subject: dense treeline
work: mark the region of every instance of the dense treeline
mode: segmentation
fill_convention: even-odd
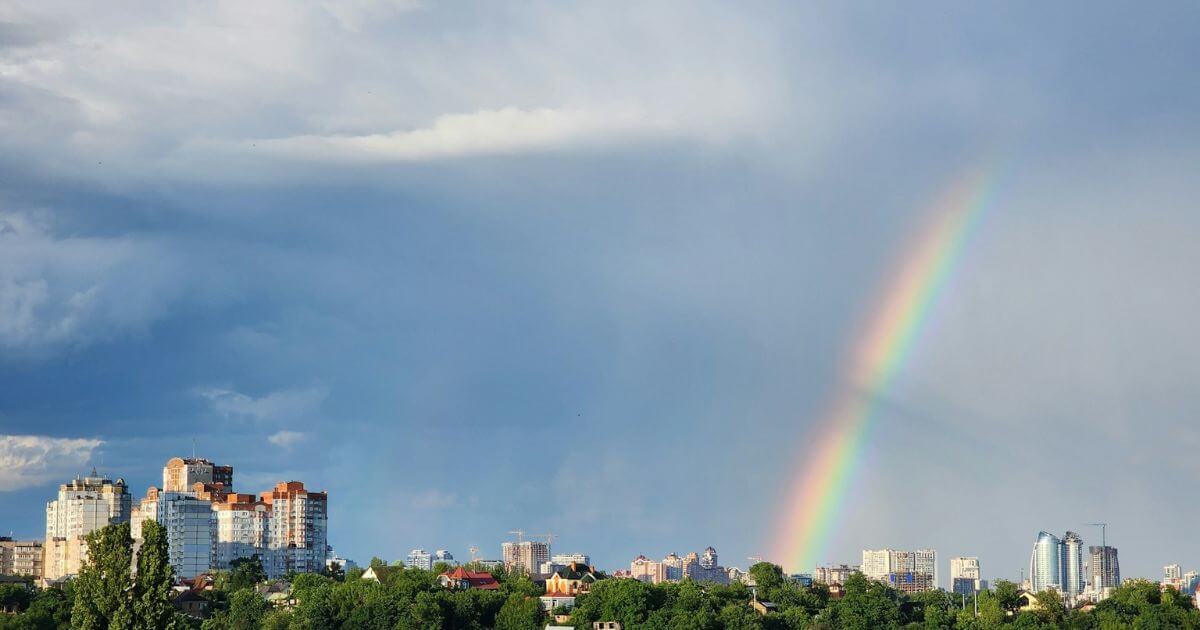
[[[87,628],[191,628],[203,630],[321,630],[326,629],[541,630],[549,621],[537,598],[543,591],[527,578],[498,572],[499,590],[450,591],[439,587],[435,571],[393,567],[379,571],[380,582],[361,579],[362,572],[291,576],[293,607],[274,607],[254,588],[266,580],[258,561],[239,562],[232,571],[217,574],[213,590],[205,592],[211,615],[203,621],[186,618],[169,608],[170,567],[165,563],[166,543],[152,527],[137,561],[137,577],[131,576],[127,526],[115,526],[95,533],[90,561],[80,576],[62,588],[30,592],[19,586],[0,586],[0,604],[15,605],[22,613],[0,616],[0,630]],[[1090,609],[1068,610],[1054,592],[1039,594],[1037,605],[1025,611],[1016,585],[1003,581],[978,595],[978,602],[940,591],[906,595],[856,574],[845,583],[841,598],[833,598],[824,586],[805,587],[785,579],[779,568],[763,562],[751,568],[757,592],[742,583],[725,586],[689,582],[653,585],[626,579],[604,579],[578,600],[568,624],[587,630],[594,621],[621,621],[626,629],[699,630],[751,630],[916,628],[980,630],[992,628],[1153,629],[1200,628],[1200,614],[1187,596],[1145,581],[1128,581],[1109,598]],[[749,605],[753,598],[773,603],[773,609],[762,616]]]

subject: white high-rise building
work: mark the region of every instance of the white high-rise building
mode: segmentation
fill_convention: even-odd
[[[913,572],[930,575],[932,579],[933,588],[939,588],[938,580],[937,557],[936,551],[932,549],[920,549],[912,552],[913,562]]]
[[[432,567],[432,555],[423,549],[412,549],[409,553],[406,560],[406,566],[429,571]]]
[[[571,553],[567,554],[555,554],[551,556],[550,560],[541,564],[539,573],[543,575],[548,575],[568,566],[573,563],[577,564],[590,566],[590,555],[579,553]]]
[[[1062,541],[1052,534],[1042,531],[1038,535],[1031,553],[1029,571],[1031,590],[1036,593],[1044,590],[1051,589],[1062,591],[1062,571],[1061,567],[1062,555]]]
[[[452,566],[457,565],[457,562],[452,554],[448,550],[440,549],[434,552],[432,560],[432,564],[435,566],[439,563],[443,563]]]
[[[862,557],[861,571],[866,577],[877,580],[885,580],[889,574],[908,573],[917,573],[929,575],[936,585],[937,561],[936,551],[931,549],[923,549],[915,551],[896,550],[886,548],[877,550],[863,550]]]
[[[892,551],[888,549],[882,549],[878,550],[862,550],[861,572],[868,578],[873,579],[883,579],[887,574],[892,572]]]
[[[976,592],[980,590],[981,582],[980,566],[978,557],[955,557],[950,559],[950,584],[954,592],[962,592],[955,588],[963,580],[969,581],[971,586],[971,592]]]
[[[93,472],[93,476],[78,478],[60,486],[57,499],[46,503],[46,537],[44,545],[43,580],[50,581],[77,574],[86,558],[86,544],[83,536],[109,525],[130,521],[131,499],[123,478],[112,481]]]
[[[216,523],[212,503],[208,500],[199,498],[189,493],[163,492],[158,495],[156,521],[166,529],[169,547],[169,560],[179,578],[190,578],[211,572],[214,566]]]
[[[258,556],[265,570],[274,562],[269,545],[271,511],[268,505],[253,494],[231,494],[225,495],[223,502],[214,502],[212,506],[216,533],[214,560],[214,567],[219,570],[228,570],[234,560]]]
[[[1061,578],[1063,594],[1067,596],[1068,600],[1073,603],[1083,592],[1086,586],[1086,578],[1084,574],[1083,541],[1080,535],[1068,530],[1062,540],[1060,567],[1062,574]]]

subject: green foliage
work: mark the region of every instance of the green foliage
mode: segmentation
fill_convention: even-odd
[[[543,612],[539,600],[533,597],[519,594],[514,594],[508,598],[496,616],[495,623],[496,630],[537,630],[543,626]]]
[[[860,573],[855,573],[848,578],[843,586],[843,598],[835,601],[821,613],[817,620],[841,628],[852,630],[868,630],[900,627],[901,618],[900,603],[900,594],[884,584],[869,580]]]
[[[0,603],[16,603],[23,613],[0,617],[0,630],[60,630],[74,628],[245,630],[365,629],[370,630],[539,630],[547,622],[538,597],[542,590],[525,576],[501,574],[501,589],[453,591],[441,588],[433,571],[388,566],[381,583],[348,576],[344,582],[320,575],[296,575],[292,582],[293,610],[273,609],[251,586],[261,581],[261,562],[243,561],[218,580],[212,616],[201,624],[185,619],[168,606],[171,574],[162,529],[150,524],[137,559],[137,580],[131,579],[128,529],[117,525],[93,534],[91,558],[78,578],[63,587],[27,593],[22,588],[0,587]],[[1021,612],[1017,585],[997,580],[994,589],[978,593],[977,603],[939,590],[906,595],[856,573],[842,587],[842,597],[834,599],[825,585],[804,586],[789,580],[777,566],[762,562],[750,568],[758,599],[775,605],[765,616],[749,606],[753,595],[747,585],[683,582],[652,585],[629,579],[602,579],[569,610],[572,626],[589,630],[594,621],[618,621],[631,630],[764,630],[911,629],[944,630],[1038,629],[1113,630],[1119,628],[1200,630],[1200,615],[1189,597],[1154,583],[1131,579],[1092,610],[1068,610],[1055,592],[1037,594],[1037,607]]]
[[[230,593],[247,588],[251,588],[268,580],[261,559],[256,555],[249,558],[237,558],[230,562],[230,570],[226,576],[227,582],[223,589]]]
[[[173,625],[175,610],[172,604],[172,588],[174,584],[174,571],[169,562],[169,545],[165,528],[153,520],[146,520],[142,528],[142,544],[138,553],[136,582],[133,587],[133,606],[138,625],[145,628],[167,628]]]
[[[86,536],[88,556],[75,581],[76,595],[72,615],[72,627],[82,630],[131,630],[135,628],[133,602],[130,596],[133,588],[131,569],[133,558],[129,524],[123,523],[94,531]]]

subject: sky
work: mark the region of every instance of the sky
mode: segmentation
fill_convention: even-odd
[[[979,555],[986,577],[1018,578],[1039,529],[1099,538],[1086,523],[1105,521],[1126,575],[1158,576],[1167,562],[1200,570],[1197,421],[1200,163],[1200,7],[1192,3],[836,3],[632,3],[216,2],[72,4],[41,0],[0,4],[0,531],[38,538],[57,485],[93,466],[144,494],[169,457],[196,454],[234,467],[237,489],[258,492],[289,478],[330,493],[330,542],[342,557],[400,559],[414,546],[496,558],[509,530],[556,534],[555,551],[589,553],[602,568],[714,546],[727,566],[767,553],[798,463],[803,463],[858,329],[939,195],[974,167],[1003,164],[992,208],[970,242],[882,407],[823,560],[857,564],[862,548],[936,548],[941,556]]]

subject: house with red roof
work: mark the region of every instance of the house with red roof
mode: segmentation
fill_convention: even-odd
[[[491,574],[484,572],[475,572],[469,571],[460,566],[452,570],[444,572],[438,576],[439,583],[445,588],[457,590],[479,589],[484,590],[498,590],[501,586]]]

